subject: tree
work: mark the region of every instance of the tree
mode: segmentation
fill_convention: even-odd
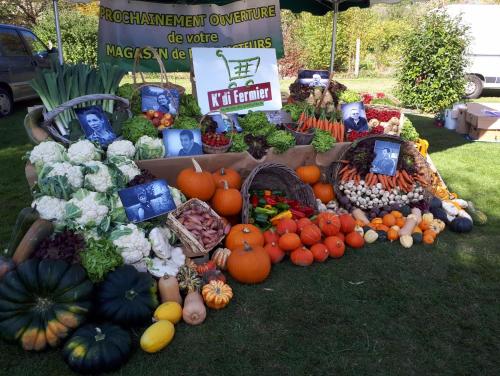
[[[468,30],[460,22],[460,18],[452,18],[443,11],[429,12],[421,18],[418,27],[406,37],[402,53],[403,58],[397,76],[398,83],[397,95],[405,106],[419,109],[429,112],[436,112],[444,109],[463,98],[465,87],[465,69],[467,65],[466,51],[469,43]]]
[[[15,1],[0,0],[0,14],[3,22],[15,24],[30,27],[34,26],[41,15],[46,9],[50,9],[52,1],[48,0],[35,0],[31,1],[23,0],[13,0]]]

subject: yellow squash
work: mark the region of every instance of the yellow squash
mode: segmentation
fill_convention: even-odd
[[[140,342],[141,347],[145,352],[152,353],[158,352],[168,345],[172,340],[174,336],[175,332],[174,325],[170,321],[166,320],[162,320],[155,323],[148,328],[146,330],[141,337]]]
[[[178,323],[182,317],[182,308],[180,304],[174,301],[170,301],[163,303],[157,307],[154,313],[154,319],[157,321],[165,320],[169,321],[174,324]]]

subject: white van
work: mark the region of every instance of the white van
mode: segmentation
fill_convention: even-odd
[[[466,98],[478,98],[484,89],[500,89],[500,45],[499,41],[500,33],[500,5],[474,4],[456,4],[445,6],[446,12],[452,16],[456,16],[461,15],[463,24],[468,26],[470,34],[472,38],[469,54],[470,64],[467,70]]]

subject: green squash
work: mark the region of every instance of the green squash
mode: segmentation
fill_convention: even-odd
[[[128,360],[131,350],[131,338],[129,333],[125,330],[116,325],[105,323],[101,325],[87,324],[79,328],[66,343],[62,351],[64,360],[73,371],[84,374],[98,374],[117,370]]]
[[[381,230],[377,230],[378,237],[377,241],[384,242],[388,240],[387,237],[387,233],[385,231]]]
[[[413,234],[411,235],[413,239],[413,243],[415,244],[419,244],[422,243],[423,239],[423,235],[422,232],[413,232]]]
[[[108,274],[105,279],[100,285],[97,292],[97,306],[98,312],[102,318],[127,327],[144,325],[150,323],[152,314],[155,309],[158,305],[157,292],[157,284],[150,274],[137,271],[132,265],[125,265]]]
[[[442,200],[437,197],[434,196],[431,200],[430,203],[430,208],[433,209],[442,208]]]
[[[475,208],[475,205],[470,201],[468,201],[468,205],[466,209],[467,213],[472,217],[473,223],[481,226],[487,224],[487,222],[488,218],[487,218],[486,214]]]
[[[84,269],[78,265],[71,265],[61,260],[46,260],[30,259],[8,273],[0,283],[0,336],[6,340],[20,343],[25,350],[43,350],[48,346],[55,347],[68,335],[71,330],[79,326],[84,320],[91,306],[92,283],[88,280]]]
[[[458,233],[467,233],[471,231],[472,231],[473,225],[472,221],[466,218],[458,217],[451,221],[449,225],[450,230],[451,230]]]

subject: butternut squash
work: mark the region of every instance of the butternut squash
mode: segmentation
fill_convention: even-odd
[[[183,319],[187,324],[192,325],[197,325],[202,324],[206,317],[206,307],[205,307],[202,295],[197,291],[192,291],[187,294],[185,300],[183,310]]]
[[[422,220],[422,213],[420,209],[418,208],[412,208],[410,213],[416,216],[417,224],[421,224],[420,223]]]
[[[34,222],[26,233],[17,247],[12,257],[12,259],[17,265],[29,259],[37,247],[42,241],[53,233],[54,229],[52,222],[44,219],[39,218]]]
[[[406,235],[410,235],[411,236],[414,230],[418,223],[418,219],[416,215],[412,214],[410,214],[407,218],[407,219],[404,225],[399,231],[399,236],[401,237]]]
[[[176,278],[166,275],[158,280],[158,287],[162,303],[169,302],[167,301],[172,301],[176,302],[182,306],[183,300],[180,294],[179,286],[178,282]]]
[[[361,221],[364,225],[368,225],[370,222],[363,210],[357,208],[353,210],[352,209],[351,215],[357,220]]]

